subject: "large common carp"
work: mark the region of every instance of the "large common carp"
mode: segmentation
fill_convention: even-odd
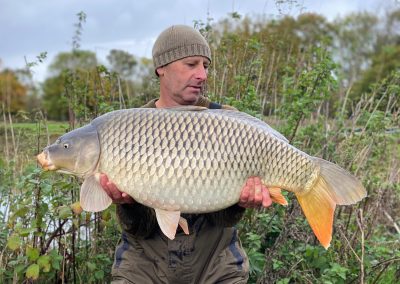
[[[170,238],[174,238],[179,223],[187,233],[187,225],[184,219],[180,217],[180,213],[200,213],[220,210],[238,202],[242,186],[250,176],[259,176],[268,188],[279,188],[294,192],[317,238],[325,248],[329,247],[331,239],[334,212],[336,204],[353,204],[366,196],[366,191],[360,182],[348,172],[334,164],[319,158],[310,156],[289,144],[285,137],[261,120],[237,111],[221,110],[211,110],[204,108],[191,106],[173,109],[149,109],[145,108],[121,110],[108,113],[95,119],[89,124],[64,135],[38,155],[38,160],[44,169],[58,171],[83,177],[80,198],[81,205],[85,211],[101,211],[108,207],[112,202],[99,183],[99,174],[104,173],[115,183],[120,190],[130,195],[138,202],[155,209],[158,222],[162,231]]]

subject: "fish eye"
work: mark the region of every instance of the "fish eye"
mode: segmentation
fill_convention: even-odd
[[[65,143],[64,142],[63,146],[66,150],[67,149],[69,148],[69,144]]]

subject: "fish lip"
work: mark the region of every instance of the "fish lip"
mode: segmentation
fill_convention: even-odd
[[[44,170],[49,171],[56,170],[57,168],[51,161],[48,157],[48,153],[47,151],[43,151],[43,152],[39,154],[36,156],[37,160],[40,165]]]

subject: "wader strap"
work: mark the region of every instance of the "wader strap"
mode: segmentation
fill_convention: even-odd
[[[211,109],[221,109],[222,107],[222,105],[217,103],[211,102],[210,101],[209,106],[208,108]]]

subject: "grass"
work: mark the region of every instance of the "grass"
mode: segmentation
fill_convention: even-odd
[[[47,126],[49,133],[51,136],[56,135],[61,135],[65,133],[68,130],[69,126],[67,122],[66,122],[47,121]],[[23,131],[28,131],[32,133],[36,133],[39,127],[38,123],[26,122],[23,122],[19,123],[14,123],[12,128],[16,131],[20,130]],[[0,122],[0,133],[4,132],[5,125],[4,127],[4,122]],[[41,131],[45,130],[44,123],[39,126],[41,127]],[[6,126],[9,130],[10,126],[8,123]]]
[[[5,160],[3,161],[15,161],[21,168],[26,164],[36,164],[36,155],[45,147],[49,144],[54,142],[57,138],[67,132],[69,127],[67,122],[48,121],[47,124],[47,131],[44,124],[32,123],[29,122],[13,123],[12,128],[14,135],[14,140],[12,137],[10,124],[5,125],[4,122],[0,123],[0,140],[1,150],[3,154],[0,158]],[[7,144],[6,141],[6,129],[7,131]]]

